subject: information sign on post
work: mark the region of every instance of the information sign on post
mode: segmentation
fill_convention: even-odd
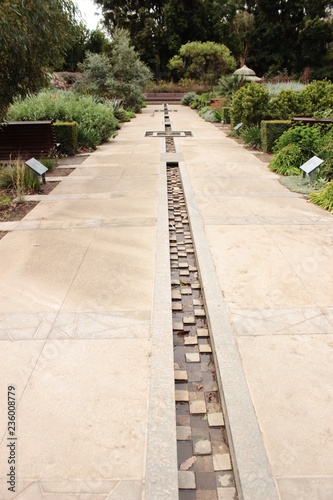
[[[303,172],[303,178],[305,178],[307,173],[310,177],[310,182],[313,183],[314,181],[314,173],[317,168],[325,161],[316,156],[313,156],[312,158],[302,165],[301,164],[300,168]]]
[[[44,185],[45,183],[45,173],[49,170],[44,165],[34,158],[32,158],[26,161],[26,165],[36,174],[34,175],[40,176],[42,177],[42,181]]]

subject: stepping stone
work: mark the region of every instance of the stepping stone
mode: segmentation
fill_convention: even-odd
[[[185,370],[175,370],[175,380],[178,381],[187,381],[188,379],[187,371]]]
[[[208,329],[202,328],[197,328],[197,333],[198,337],[208,337],[209,333],[208,334]]]
[[[176,402],[188,402],[189,400],[189,392],[186,390],[175,390],[175,398]]]
[[[187,337],[184,337],[184,345],[196,345],[198,344],[198,340],[196,335],[191,335]]]
[[[183,270],[179,272],[179,275],[182,276],[189,276],[190,274],[188,270]]]
[[[179,263],[179,268],[181,269],[185,269],[189,268],[189,264],[187,263]]]
[[[192,363],[196,362],[200,362],[200,354],[198,353],[185,353],[185,356],[186,362],[190,362]]]
[[[190,411],[190,414],[194,414],[192,415],[199,414],[206,414],[206,412],[207,410],[205,401],[201,400],[193,400],[195,401],[190,401],[189,407]]]
[[[171,294],[172,298],[172,300],[181,300],[181,295],[180,290],[172,290]]]
[[[203,344],[199,345],[199,352],[203,354],[208,354],[212,352],[211,346],[207,344]]]
[[[225,453],[223,454],[217,454],[213,455],[213,459],[214,471],[229,470],[231,470],[231,461],[229,453]]]
[[[172,303],[172,310],[177,311],[182,311],[183,307],[181,303]]]
[[[182,287],[181,290],[181,294],[184,295],[191,295],[192,293],[192,288],[190,287]]]
[[[186,323],[186,325],[191,324],[195,324],[196,320],[195,322],[195,317],[193,316],[184,316],[183,319],[184,326]]]
[[[177,330],[182,331],[184,327],[183,323],[181,322],[177,322],[173,323],[173,330]]]
[[[234,500],[236,497],[236,489],[233,487],[229,487],[227,488],[217,488],[218,500]]]
[[[195,316],[198,317],[204,317],[206,316],[205,311],[204,309],[195,309],[194,312]]]
[[[224,421],[223,414],[221,413],[208,413],[208,423],[209,427],[217,427],[224,426]]]
[[[195,473],[192,471],[178,471],[178,483],[179,489],[191,490],[195,490],[196,488]]]
[[[211,446],[211,442],[208,440],[199,440],[194,443],[194,455],[207,455],[211,454],[212,449]]]

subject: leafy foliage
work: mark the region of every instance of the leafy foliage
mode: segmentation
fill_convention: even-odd
[[[275,119],[286,120],[290,119],[294,116],[302,116],[305,112],[305,102],[302,94],[289,89],[281,91],[277,96],[270,100],[268,113],[271,119]]]
[[[317,154],[320,149],[323,142],[323,136],[321,127],[318,125],[309,126],[311,125],[298,125],[298,124],[291,127],[280,136],[277,140],[273,151],[277,152],[286,146],[292,144],[296,144],[302,151],[305,158],[308,159]]]
[[[177,78],[193,78],[211,85],[215,85],[221,75],[234,70],[236,67],[236,62],[230,51],[225,45],[212,42],[191,42],[181,46],[177,55],[170,59],[169,63],[169,67]]]
[[[306,161],[306,159],[300,147],[296,144],[289,144],[284,147],[277,153],[269,164],[269,168],[273,171],[278,173],[282,175],[299,175],[300,171],[299,167]]]
[[[332,212],[333,210],[333,181],[331,181],[320,190],[317,192],[310,193],[309,196],[310,200],[321,207]]]
[[[244,140],[245,144],[253,148],[260,149],[261,145],[261,132],[260,125],[256,124],[257,125],[245,126],[240,129],[240,137]]]
[[[239,89],[235,94],[232,101],[231,112],[231,119],[234,124],[241,122],[245,125],[258,124],[261,120],[266,118],[268,113],[269,94],[266,89],[255,83],[251,83]]]
[[[190,106],[193,102],[197,100],[199,96],[198,95],[196,92],[192,91],[191,92],[187,92],[183,97],[181,103],[182,104],[188,106]]]
[[[7,109],[15,97],[23,97],[38,90],[48,83],[48,68],[57,66],[61,62],[64,52],[71,42],[72,34],[72,29],[75,24],[75,11],[72,0],[26,0],[3,0],[0,4],[0,31],[1,35],[0,52],[0,121],[3,121]]]
[[[12,165],[0,167],[0,188],[5,189],[12,189],[15,191],[18,201],[22,201],[24,194],[29,190],[38,191],[40,186],[40,182],[38,177],[32,172],[32,170],[25,166],[24,162],[18,160]]]
[[[147,85],[152,75],[150,71],[147,67],[140,59],[138,55],[130,44],[129,34],[125,30],[117,29],[114,34],[112,45],[110,58],[104,54],[97,54],[87,53],[86,57],[80,67],[84,75],[84,81],[79,84],[77,88],[80,92],[92,94],[100,97],[112,99],[120,99],[124,107],[138,112],[143,107],[144,97],[142,92],[143,88]]]
[[[119,126],[118,122],[115,118],[111,107],[95,102],[93,98],[86,96],[82,96],[74,92],[43,92],[38,95],[21,101],[16,101],[11,107],[8,114],[8,118],[13,121],[18,120],[50,120],[66,122],[77,122],[78,126],[78,142],[79,146],[93,148],[114,136]]]

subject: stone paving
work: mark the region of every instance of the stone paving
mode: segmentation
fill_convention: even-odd
[[[308,203],[303,196],[288,191],[262,161],[186,107],[174,106],[167,110],[152,105],[120,130],[119,135],[88,157],[47,196],[34,198],[41,202],[20,222],[0,223],[0,232],[9,231],[0,241],[0,375],[2,382],[0,405],[0,500],[124,500],[175,500],[180,497],[202,499],[232,499],[236,489],[244,500],[329,500],[333,498],[332,351],[333,328],[332,215]],[[184,245],[177,243],[177,258],[172,258],[177,276],[170,276],[170,256],[176,256],[175,245],[169,246],[166,164],[178,163],[191,231],[184,229]],[[17,405],[17,437],[18,463],[15,494],[7,490],[8,457],[7,386],[15,386]],[[191,131],[192,136],[146,137],[146,131],[163,131],[166,114],[173,131]],[[201,359],[206,360],[213,354],[216,379],[208,369],[194,375]],[[214,437],[223,430],[225,453],[215,453]],[[222,389],[220,402],[199,395],[214,393],[215,383]],[[191,292],[193,304],[191,311],[183,310]],[[174,340],[176,357],[184,350],[174,373]],[[190,260],[193,248],[197,261],[183,262],[185,252]],[[171,298],[171,280],[179,280],[180,287],[174,285]],[[216,491],[207,488],[215,476]],[[178,335],[178,326],[191,334]],[[200,474],[208,466],[208,480]],[[180,317],[179,302],[185,315]]]
[[[231,499],[237,498],[231,462],[224,425],[225,425],[219,393],[206,316],[189,224],[187,211],[178,167],[168,167],[169,218],[172,298],[176,389],[175,389],[177,429],[180,500],[204,499],[221,500],[227,496]]]

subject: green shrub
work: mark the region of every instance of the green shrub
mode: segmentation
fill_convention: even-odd
[[[134,112],[125,110],[124,108],[118,108],[114,113],[115,117],[121,122],[129,122],[131,119],[136,117],[136,115]]]
[[[113,99],[120,99],[123,101],[123,105],[126,109],[139,113],[144,106],[144,101],[145,97],[139,85],[135,83],[131,82],[131,83],[120,82],[113,79],[109,79],[106,83],[109,97]]]
[[[196,92],[190,91],[192,92],[187,92],[183,97],[181,103],[182,104],[188,106],[190,106],[193,102],[197,100],[199,96],[198,95]]]
[[[275,97],[270,101],[268,111],[270,118],[273,119],[286,120],[291,118],[294,116],[299,116],[303,115],[305,111],[305,107],[303,95],[290,89],[286,89],[288,90],[283,90]]]
[[[290,144],[297,144],[301,149],[306,159],[308,159],[314,155],[316,155],[320,149],[323,141],[322,128],[318,125],[302,125],[298,124],[291,127],[280,136],[277,140],[273,149],[274,152],[276,152]]]
[[[76,154],[78,150],[78,128],[76,122],[57,122],[53,124],[54,126],[56,141],[58,143],[60,143],[61,151],[67,155],[72,156]]]
[[[309,196],[310,200],[321,207],[332,212],[333,210],[333,181],[331,181],[320,190],[319,191],[310,193]]]
[[[230,124],[230,107],[223,107],[222,110],[222,122],[225,124]]]
[[[20,120],[51,120],[63,122],[77,122],[78,128],[78,145],[83,147],[87,146],[86,137],[88,133],[93,142],[89,140],[90,147],[94,149],[99,144],[103,143],[112,136],[116,135],[116,131],[119,127],[119,123],[114,116],[111,107],[100,103],[96,103],[92,97],[84,96],[72,91],[66,92],[57,91],[59,92],[43,92],[35,96],[22,100],[17,101],[9,108],[8,119],[13,121]]]
[[[330,181],[333,179],[333,135],[331,131],[325,135],[322,142],[321,147],[318,152],[319,157],[325,161],[320,167],[319,173],[320,177]]]
[[[4,166],[0,168],[0,188],[5,189],[14,189],[19,202],[22,201],[23,196],[29,189],[34,191],[38,191],[40,187],[40,181],[39,179],[30,168],[29,168],[21,161],[17,160],[13,165]]]
[[[245,125],[259,124],[264,119],[267,117],[268,112],[269,94],[263,87],[255,83],[251,83],[239,89],[234,95],[231,108],[231,121],[233,125],[241,122]]]
[[[306,107],[306,114],[310,116],[315,112],[325,110],[332,107],[333,93],[333,83],[327,80],[320,81],[314,81],[307,85],[301,93],[303,99]]]
[[[39,158],[40,163],[41,163],[49,170],[47,171],[52,171],[57,164],[57,158],[46,157],[44,158]]]
[[[261,147],[264,152],[272,152],[274,145],[276,141],[291,125],[291,121],[287,120],[263,120],[261,123]]]
[[[301,149],[297,144],[289,144],[277,152],[268,167],[273,171],[278,173],[282,175],[299,175],[300,171],[299,167],[306,161]]]
[[[250,126],[245,126],[240,129],[240,137],[244,140],[245,144],[253,148],[260,149],[261,147],[261,134],[260,125],[252,125]]]

